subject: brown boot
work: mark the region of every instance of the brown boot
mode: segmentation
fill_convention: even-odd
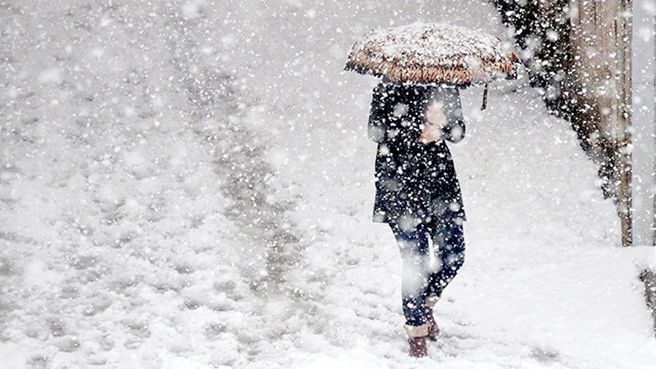
[[[435,305],[440,298],[436,296],[430,296],[425,299],[426,313],[426,323],[428,326],[428,339],[433,340],[431,341],[436,341],[439,334],[439,328],[435,321],[433,314],[433,309]]]
[[[428,324],[424,324],[420,326],[412,326],[406,325],[405,328],[408,335],[409,351],[409,357],[419,358],[427,356],[427,350],[426,341],[428,333]]]
[[[431,311],[427,315],[428,334],[427,337],[432,341],[436,341],[439,334],[439,328],[434,319],[434,318]]]

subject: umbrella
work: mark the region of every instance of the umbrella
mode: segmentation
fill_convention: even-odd
[[[363,74],[371,74],[401,82],[440,83],[459,85],[468,85],[474,83],[486,83],[498,77],[512,77],[517,59],[514,53],[506,48],[497,37],[461,27],[443,24],[425,23],[415,23],[408,25],[373,30],[352,46],[346,64],[345,70],[353,70]]]

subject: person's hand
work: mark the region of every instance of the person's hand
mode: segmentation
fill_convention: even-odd
[[[442,129],[447,123],[447,118],[443,111],[441,103],[433,103],[427,107],[426,114],[426,121],[424,125],[424,128],[419,138],[419,141],[426,144],[440,140],[442,135]]]
[[[440,140],[442,135],[442,130],[439,128],[429,123],[426,123],[423,130],[420,135],[419,140],[421,143],[426,144]]]
[[[434,102],[427,107],[426,114],[426,119],[428,123],[439,128],[443,128],[447,123],[447,118],[443,110],[443,104],[438,102]]]

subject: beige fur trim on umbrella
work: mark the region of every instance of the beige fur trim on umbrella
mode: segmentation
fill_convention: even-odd
[[[403,82],[410,81],[428,83],[445,83],[459,85],[488,82],[496,78],[512,76],[517,60],[516,55],[496,37],[461,27],[442,24],[433,24],[415,23],[410,25],[374,30],[353,45],[349,54],[345,69],[361,73],[387,77],[391,80]]]

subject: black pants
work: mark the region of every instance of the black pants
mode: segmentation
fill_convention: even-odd
[[[430,296],[441,296],[442,292],[455,276],[464,262],[464,254],[465,248],[462,219],[453,217],[444,217],[430,222],[409,225],[402,222],[395,222],[389,223],[399,246],[403,262],[402,285],[402,296],[403,310],[407,325],[418,326],[426,323],[425,297]],[[431,262],[429,238],[432,242],[435,253],[434,263]]]

